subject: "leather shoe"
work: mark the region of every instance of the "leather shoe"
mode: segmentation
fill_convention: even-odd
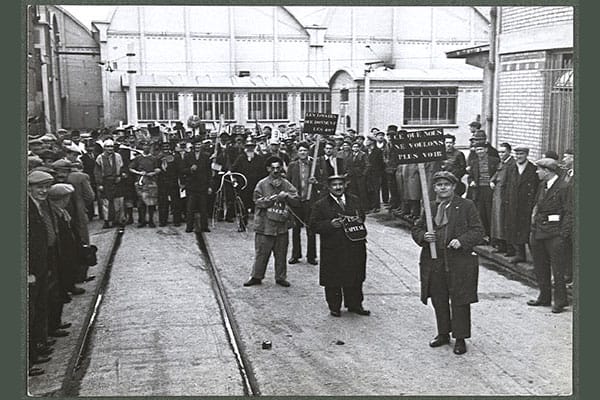
[[[58,326],[59,329],[67,329],[71,327],[73,325],[70,323],[64,323]]]
[[[431,342],[430,340],[429,346],[435,348],[435,347],[439,347],[450,343],[450,338],[449,334],[438,334]]]
[[[315,259],[310,259],[306,261],[308,262],[308,263],[312,265],[318,265],[318,261]]]
[[[362,316],[368,316],[370,315],[370,311],[365,309],[361,307],[362,308],[349,308],[348,311]]]
[[[561,313],[564,311],[564,306],[560,305],[553,305],[551,311],[551,312],[556,314]]]
[[[542,301],[539,299],[532,300],[534,299],[527,301],[527,305],[532,306],[549,306],[552,304],[548,301],[549,302]]]
[[[466,353],[467,349],[466,348],[466,344],[464,339],[456,339],[455,345],[453,350],[454,354],[460,355]]]
[[[38,376],[43,374],[46,372],[42,369],[37,367],[30,367],[28,372],[28,376]]]
[[[297,258],[290,258],[288,261],[289,264],[295,264],[299,262],[299,259]]]
[[[40,356],[42,357],[37,357],[33,362],[33,364],[40,364],[48,362],[53,358],[45,356],[47,357]]]
[[[69,335],[69,332],[64,330],[58,329],[54,331],[50,333],[49,332],[49,336],[54,337],[65,337]]]
[[[79,295],[85,293],[85,289],[78,287],[75,286],[68,290],[72,295]]]
[[[276,280],[276,284],[277,284],[284,287],[289,287],[290,285],[290,283],[286,280]]]
[[[242,285],[247,287],[251,286],[256,285],[260,285],[262,282],[262,280],[253,277],[251,278]]]
[[[334,316],[335,317],[341,317],[341,312],[338,310],[330,310],[330,315]]]

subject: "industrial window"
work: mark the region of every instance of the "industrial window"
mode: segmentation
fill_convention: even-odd
[[[555,150],[557,153],[562,154],[565,150],[574,146],[574,108],[573,83],[574,79],[573,72],[573,53],[569,51],[563,52],[550,53],[547,62],[547,69],[543,71],[545,78],[546,85],[545,89],[546,93],[544,105],[544,115],[547,135],[544,136],[544,148]]]
[[[234,94],[231,92],[195,92],[193,95],[193,105],[194,115],[199,116],[201,120],[214,121],[220,120],[220,116],[223,115],[224,120],[234,120]]]
[[[307,112],[330,113],[331,109],[331,103],[330,96],[329,92],[302,92],[301,95],[301,113],[302,119]]]
[[[405,87],[404,92],[404,125],[432,125],[455,124],[456,120],[456,111],[457,91],[457,87]]]
[[[248,119],[253,120],[288,120],[288,94],[285,92],[276,93],[260,92],[249,92],[248,109]]]
[[[175,92],[149,92],[137,91],[137,101],[138,119],[148,121],[170,121],[179,119],[179,111],[178,94]]]

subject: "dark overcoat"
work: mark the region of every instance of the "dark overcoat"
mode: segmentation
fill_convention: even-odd
[[[451,302],[455,305],[463,305],[478,302],[477,292],[478,282],[478,257],[473,251],[473,247],[481,241],[484,235],[484,230],[475,205],[472,201],[455,195],[447,209],[448,224],[443,242],[436,242],[437,258],[432,260],[429,243],[424,240],[424,235],[427,231],[424,213],[413,227],[411,232],[414,241],[422,248],[420,260],[421,300],[427,305],[427,299],[432,296],[430,289],[431,275],[435,266],[441,265],[448,274],[448,285]],[[452,239],[459,239],[462,248],[449,250],[448,245]],[[433,201],[431,205],[434,216],[438,205],[437,204]]]
[[[186,191],[199,194],[208,194],[208,192],[212,171],[210,165],[210,159],[205,153],[201,152],[196,155],[193,151],[185,154],[183,161],[183,172],[186,177]],[[194,164],[198,168],[194,171],[191,169]]]
[[[351,242],[345,235],[343,228],[336,228],[331,225],[331,220],[340,216],[340,214],[357,216],[357,212],[364,222],[365,215],[360,206],[360,201],[358,197],[346,192],[346,203],[344,211],[329,194],[315,203],[312,209],[310,221],[311,230],[320,235],[320,267],[319,282],[321,286],[339,287],[350,286],[357,286],[365,280],[366,274],[366,240]]]
[[[541,181],[538,191],[532,222],[532,236],[534,240],[542,240],[557,237],[568,238],[571,234],[573,221],[571,191],[568,184],[562,180],[558,179],[554,183],[546,192],[544,192],[545,182]]]
[[[515,244],[523,244],[529,241],[531,222],[531,215],[536,199],[537,190],[540,182],[536,172],[536,166],[532,163],[528,161],[523,173],[519,175],[516,165],[511,167],[507,176],[507,186],[505,192],[507,196],[506,212],[505,216],[506,220],[505,223],[506,237],[509,242]]]

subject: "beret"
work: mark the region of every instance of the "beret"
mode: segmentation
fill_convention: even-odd
[[[70,194],[74,192],[74,188],[72,185],[63,183],[58,183],[53,185],[52,185],[48,191],[48,196],[51,198],[59,198]]]
[[[56,161],[51,164],[51,167],[56,170],[61,169],[69,169],[72,167],[72,163],[70,161],[63,159],[61,159]]]
[[[559,166],[557,160],[550,158],[543,158],[535,162],[538,167],[545,168],[551,170],[555,172],[559,171]]]
[[[458,183],[458,179],[455,175],[448,171],[438,171],[433,175],[432,179],[434,183],[438,180],[443,179],[444,179],[454,184]]]
[[[37,170],[34,170],[28,174],[28,183],[29,185],[33,185],[51,182],[54,180],[53,176],[49,173]]]

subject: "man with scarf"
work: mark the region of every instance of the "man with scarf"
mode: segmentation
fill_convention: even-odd
[[[467,352],[465,340],[471,336],[470,304],[478,301],[477,291],[478,279],[478,258],[472,250],[483,238],[484,230],[475,205],[472,201],[455,195],[455,188],[458,180],[451,172],[439,171],[433,175],[433,185],[436,196],[436,201],[431,203],[431,207],[435,212],[433,231],[427,231],[424,213],[412,229],[412,237],[417,244],[422,247],[420,258],[421,296],[422,303],[427,304],[427,299],[431,297],[436,317],[438,334],[430,343],[430,347],[438,347],[450,343],[450,331],[456,340],[454,350],[457,355]],[[432,258],[430,243],[435,243],[437,258]]]
[[[264,278],[266,269],[271,253],[273,253],[275,262],[275,279],[277,284],[288,288],[290,284],[287,280],[287,265],[286,261],[289,238],[288,231],[292,224],[286,209],[288,205],[295,206],[299,205],[297,190],[289,181],[282,176],[283,170],[283,162],[279,157],[270,156],[265,163],[269,175],[257,183],[253,196],[256,208],[255,221],[255,248],[256,254],[251,277],[243,286],[251,286],[261,284]]]

